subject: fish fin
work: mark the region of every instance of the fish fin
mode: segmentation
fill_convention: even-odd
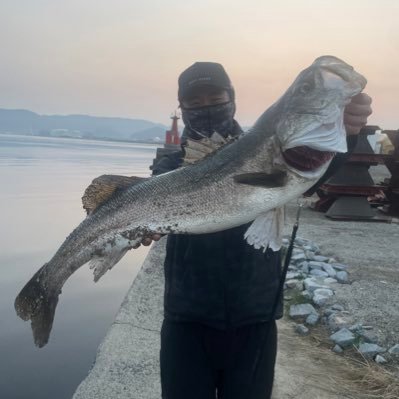
[[[255,249],[259,249],[263,248],[264,253],[268,247],[277,252],[281,248],[282,242],[282,238],[285,216],[284,207],[280,207],[271,210],[266,213],[259,215],[253,222],[244,234],[244,237],[249,245],[252,245]]]
[[[103,175],[94,179],[90,185],[86,189],[82,197],[83,208],[86,210],[87,214],[90,214],[113,195],[116,190],[121,189],[125,189],[130,186],[145,180],[145,178],[133,176],[132,177],[115,175]]]
[[[126,253],[130,248],[130,247],[125,248],[121,249],[121,248],[116,247],[106,252],[103,256],[95,256],[89,261],[89,265],[90,269],[93,269],[94,281],[97,282],[108,270],[112,269],[113,266],[120,261],[120,260]]]
[[[199,140],[195,140],[188,137],[184,149],[185,155],[183,160],[184,164],[190,164],[196,162],[219,149],[234,139],[232,136],[224,137],[215,131],[210,137],[204,137]]]
[[[31,320],[31,327],[35,345],[40,348],[46,345],[48,341],[52,327],[56,308],[58,303],[58,297],[62,290],[52,290],[51,292],[42,285],[41,278],[45,270],[43,266],[27,283],[15,299],[14,305],[17,315],[22,319],[26,321]]]
[[[245,184],[256,186],[262,186],[266,188],[283,187],[286,183],[287,177],[287,173],[284,171],[273,171],[275,172],[269,173],[260,172],[246,173],[234,176],[235,182]]]

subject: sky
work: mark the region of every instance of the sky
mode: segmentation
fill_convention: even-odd
[[[82,114],[138,118],[168,124],[170,115],[177,107],[177,77],[184,69],[196,61],[215,61],[223,64],[235,87],[237,102],[237,119],[243,126],[248,126],[287,89],[300,71],[308,66],[319,56],[328,54],[337,56],[352,65],[369,80],[365,90],[373,99],[373,114],[369,119],[369,124],[376,124],[385,129],[399,129],[399,0],[247,0],[243,1],[225,0],[144,0],[1,0],[0,8],[0,108],[28,109],[41,114]]]

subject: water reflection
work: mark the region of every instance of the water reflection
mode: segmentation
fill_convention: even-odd
[[[81,197],[86,186],[96,177],[105,173],[145,176],[149,175],[149,166],[155,154],[156,146],[119,143],[92,142],[82,140],[21,137],[0,135],[0,265],[2,273],[0,284],[0,396],[6,398],[59,399],[70,398],[79,382],[85,377],[95,356],[96,351],[149,249],[143,247],[129,253],[97,283],[93,284],[93,275],[87,267],[80,268],[66,283],[60,296],[48,345],[40,350],[33,345],[30,325],[19,320],[14,309],[14,299],[23,286],[42,265],[51,257],[73,228],[86,216],[81,204]]]

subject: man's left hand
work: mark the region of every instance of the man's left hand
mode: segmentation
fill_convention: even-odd
[[[347,135],[356,135],[360,132],[361,128],[367,124],[367,119],[370,114],[371,116],[372,110],[371,105],[372,101],[371,97],[364,93],[359,93],[358,95],[354,96],[349,104],[345,107],[344,112],[344,124],[346,129]]]

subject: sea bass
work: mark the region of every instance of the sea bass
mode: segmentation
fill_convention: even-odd
[[[250,131],[196,162],[167,173],[144,180],[120,190],[87,216],[75,230],[69,235],[50,261],[40,268],[16,298],[15,307],[18,314],[24,320],[31,320],[36,345],[42,346],[47,342],[59,296],[64,283],[79,267],[90,261],[96,281],[120,260],[128,250],[154,234],[199,234],[219,231],[254,221],[246,233],[245,238],[249,244],[261,249],[268,247],[278,250],[281,243],[282,205],[307,191],[323,175],[336,152],[347,152],[345,129],[343,123],[343,110],[353,96],[361,92],[366,84],[366,79],[345,62],[333,56],[324,56],[316,59],[311,66],[301,72],[282,97],[261,115]]]

